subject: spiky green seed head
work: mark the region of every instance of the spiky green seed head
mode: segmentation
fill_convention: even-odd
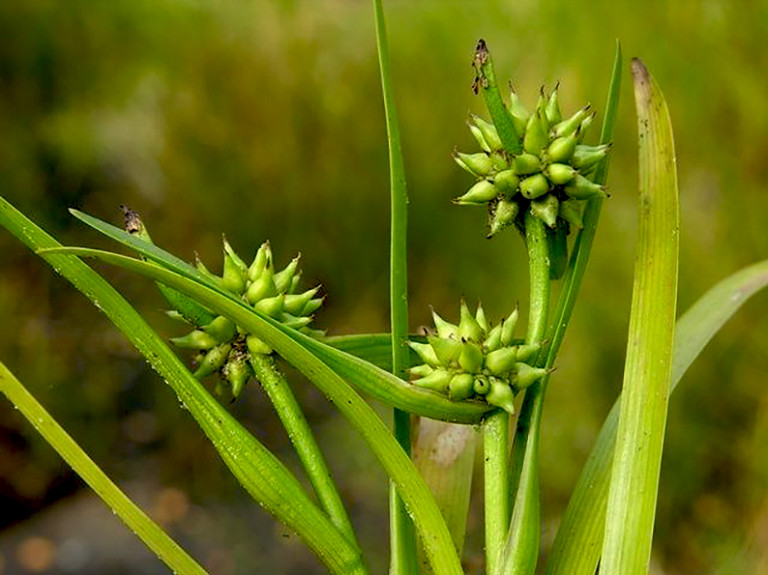
[[[272,254],[269,242],[264,242],[259,248],[250,266],[246,265],[224,238],[224,265],[221,277],[215,276],[198,260],[195,265],[201,273],[219,282],[221,286],[251,305],[255,311],[267,316],[289,328],[298,330],[310,336],[319,336],[323,333],[309,328],[313,314],[323,302],[323,298],[317,297],[319,286],[299,293],[299,255],[281,270],[275,273]],[[199,366],[195,372],[196,377],[201,378],[219,372],[234,398],[238,396],[252,373],[248,360],[256,355],[270,355],[275,351],[265,342],[256,336],[251,335],[224,316],[214,316],[208,323],[183,336],[170,340],[179,347],[200,352]],[[187,319],[183,313],[178,313],[182,318]]]
[[[444,394],[454,401],[470,399],[485,401],[494,406],[514,413],[514,396],[531,378],[539,377],[542,372],[524,363],[536,355],[541,346],[516,343],[513,336],[518,317],[517,309],[498,324],[491,325],[481,305],[472,313],[466,302],[462,300],[460,308],[460,318],[458,324],[449,323],[433,310],[432,314],[435,321],[435,333],[428,335],[426,343],[412,341],[407,344],[417,353],[423,363],[412,367],[408,370],[414,385]]]
[[[459,205],[487,205],[490,238],[514,222],[521,231],[524,225],[523,215],[531,211],[553,229],[563,229],[566,233],[581,227],[580,212],[571,203],[562,208],[553,209],[571,200],[581,201],[596,197],[607,197],[602,187],[591,183],[587,176],[594,172],[597,165],[609,152],[610,146],[588,146],[581,144],[596,115],[588,104],[564,119],[560,104],[560,88],[559,83],[549,94],[542,88],[535,108],[530,112],[524,106],[517,92],[511,88],[508,113],[518,138],[516,147],[509,145],[509,150],[503,149],[494,125],[476,116],[471,117],[470,129],[484,151],[473,154],[456,154],[457,162],[476,177],[481,178],[463,195],[453,201]],[[470,166],[470,158],[479,165]]]

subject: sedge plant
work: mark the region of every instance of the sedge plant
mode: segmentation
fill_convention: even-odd
[[[584,276],[607,189],[608,164],[624,63],[618,45],[602,120],[589,104],[569,113],[561,109],[559,84],[529,103],[514,87],[504,95],[487,44],[480,39],[474,53],[474,91],[484,99],[489,115],[468,121],[478,149],[455,153],[455,162],[473,178],[453,202],[486,214],[478,234],[518,234],[527,251],[529,279],[527,326],[520,325],[516,293],[503,320],[491,321],[481,306],[458,301],[455,310],[433,310],[434,326],[419,335],[409,334],[406,233],[408,200],[382,3],[373,1],[389,148],[391,188],[390,333],[327,337],[313,317],[324,301],[321,287],[303,285],[299,258],[278,266],[267,240],[246,260],[224,239],[222,274],[212,273],[201,260],[190,264],[155,245],[140,214],[126,207],[123,225],[118,227],[72,209],[74,217],[133,252],[135,256],[62,245],[0,197],[0,224],[54,268],[104,312],[170,386],[248,494],[304,541],[332,574],[369,573],[366,558],[320,445],[275,357],[286,360],[325,395],[367,445],[390,479],[390,573],[460,574],[476,448],[483,450],[485,570],[489,575],[546,573],[566,574],[639,574],[648,572],[667,407],[670,394],[704,346],[749,297],[768,283],[768,262],[754,264],[719,283],[678,319],[676,311],[679,223],[674,147],[668,110],[660,89],[639,59],[631,62],[639,136],[639,231],[629,337],[622,395],[604,425],[567,507],[547,562],[541,567],[538,455],[545,397]],[[0,389],[99,496],[176,573],[201,573],[205,570],[120,491],[16,378],[0,363]],[[260,382],[293,444],[308,481],[309,489],[226,409],[228,403],[253,390],[253,380]],[[135,309],[85,262],[86,257],[126,269],[154,281],[180,327],[169,346]],[[365,397],[385,403],[392,411],[392,423],[385,422]],[[585,143],[590,127],[602,126],[598,145]]]

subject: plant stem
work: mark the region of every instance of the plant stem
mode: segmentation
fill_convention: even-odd
[[[484,488],[485,514],[485,540],[486,574],[496,575],[509,527],[510,516],[509,505],[509,414],[503,410],[496,410],[483,421]]]
[[[517,425],[512,457],[510,491],[515,493],[515,503],[502,562],[501,572],[519,575],[534,574],[539,551],[540,535],[540,521],[538,475],[538,442],[543,404],[543,385],[540,381],[533,384],[526,392]],[[529,211],[525,215],[526,244],[528,249],[530,284],[530,307],[526,343],[538,343],[542,341],[546,330],[550,297],[550,261],[545,224]]]
[[[253,354],[249,361],[262,387],[268,395],[294,447],[312,485],[321,506],[327,513],[331,521],[354,545],[359,547],[354,530],[350,522],[342,501],[320,449],[297,401],[284,376],[278,369],[273,358],[269,356]]]
[[[116,486],[72,438],[35,399],[0,361],[0,390],[72,468],[137,536],[173,571],[178,573],[205,574],[205,570],[193,559]]]
[[[389,148],[391,216],[390,245],[390,309],[392,341],[392,373],[401,378],[408,365],[408,351],[404,344],[408,334],[407,246],[407,191],[398,121],[391,75],[389,51],[382,0],[374,0],[375,25]],[[407,575],[417,572],[418,559],[414,526],[396,489],[391,482],[390,490],[391,569],[389,573]],[[410,415],[394,408],[393,416],[394,436],[407,454],[411,454]]]

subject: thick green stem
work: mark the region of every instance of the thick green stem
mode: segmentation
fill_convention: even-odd
[[[530,387],[526,392],[518,421],[513,449],[510,488],[515,495],[515,503],[501,567],[501,573],[524,575],[534,574],[538,557],[540,538],[540,521],[538,475],[538,441],[543,402],[544,387],[541,380]],[[550,295],[550,261],[545,224],[528,211],[525,215],[526,244],[528,249],[530,281],[530,311],[526,343],[540,343],[546,330]]]
[[[35,399],[0,361],[0,390],[49,443],[112,510],[174,573],[204,574],[205,570],[193,559],[117,487],[53,418]]]
[[[354,530],[350,522],[342,501],[320,449],[297,401],[285,378],[280,372],[271,357],[253,354],[249,361],[257,378],[268,395],[294,447],[320,503],[332,522],[354,545],[359,547]]]
[[[497,575],[502,552],[508,532],[510,518],[509,501],[509,414],[503,410],[497,410],[487,417],[483,424],[484,456],[485,539],[486,571],[488,575]]]

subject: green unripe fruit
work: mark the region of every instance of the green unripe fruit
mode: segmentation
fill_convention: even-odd
[[[305,314],[304,311],[308,304],[312,300],[319,290],[319,286],[299,294],[289,294],[285,296],[284,307],[285,311],[293,315],[310,315],[312,312]],[[322,304],[322,298],[317,298],[320,300],[320,304]]]
[[[512,164],[512,168],[515,173],[519,175],[526,175],[536,173],[541,171],[541,162],[538,156],[532,154],[524,153],[514,157]]]
[[[278,293],[273,277],[274,277],[272,267],[268,265],[262,272],[249,286],[246,293],[246,299],[252,305],[265,298],[272,297]]]
[[[532,201],[530,208],[532,214],[541,220],[550,228],[555,228],[558,214],[559,212],[559,203],[557,199],[554,195],[550,194],[539,200]]]
[[[485,395],[490,392],[491,386],[490,379],[486,376],[481,374],[475,376],[473,384],[473,390],[476,394],[481,395]]]
[[[480,177],[488,176],[494,169],[494,163],[490,156],[486,153],[465,154],[460,152],[454,152],[453,158],[458,165],[473,175]]]
[[[324,297],[319,298],[314,298],[309,301],[305,306],[301,312],[301,315],[307,316],[312,314],[320,308],[324,302]]]
[[[432,373],[435,369],[426,364],[420,364],[422,365],[415,366],[408,369],[409,374],[418,378],[425,377]]]
[[[300,255],[298,255],[282,270],[274,274],[274,282],[278,293],[282,293],[287,292],[291,285],[292,280],[298,269],[300,259]]]
[[[494,176],[493,181],[494,186],[502,192],[510,197],[516,193],[519,183],[519,179],[514,170],[511,169],[505,170],[498,173]]]
[[[486,121],[480,117],[473,115],[471,120],[480,131],[484,140],[490,148],[491,151],[503,149],[503,145],[494,124]]]
[[[493,327],[487,337],[483,344],[484,347],[487,352],[493,351],[497,349],[501,346],[501,339],[502,325],[500,324]]]
[[[530,116],[530,112],[525,107],[522,103],[518,95],[510,84],[510,105],[509,110],[511,118],[517,134],[524,134]]]
[[[577,131],[570,135],[554,139],[547,149],[547,153],[546,155],[549,161],[554,163],[563,162],[567,162],[573,154],[577,143]]]
[[[500,191],[490,182],[486,180],[481,180],[469,189],[465,194],[458,198],[454,199],[454,203],[461,205],[481,205],[487,203],[497,197]]]
[[[591,106],[588,104],[569,118],[560,122],[554,126],[550,132],[551,138],[557,138],[569,135],[575,132],[579,127],[584,119],[589,115]]]
[[[408,344],[411,349],[417,353],[423,362],[433,367],[438,367],[440,363],[431,345],[417,342],[410,342],[409,340]]]
[[[203,330],[217,340],[217,343],[222,343],[231,339],[236,335],[237,331],[235,324],[224,316],[218,316],[208,324],[202,327]]]
[[[231,246],[225,237],[223,237],[223,244],[225,252],[228,255],[244,277],[247,277],[247,267],[245,263],[237,254]]]
[[[492,162],[493,166],[492,171],[493,173],[503,171],[509,169],[509,160],[506,154],[503,150],[495,151],[490,154],[490,158]]]
[[[591,126],[597,113],[593,112],[584,119],[580,126],[578,130],[577,139],[578,143],[583,142],[587,132]]]
[[[197,254],[195,254],[195,267],[198,271],[202,275],[211,281],[218,285],[221,285],[223,279],[210,272],[201,260]]]
[[[569,165],[560,163],[551,163],[544,169],[544,174],[553,185],[564,185],[573,179],[577,173],[575,169]]]
[[[472,374],[466,373],[461,373],[453,376],[450,381],[448,395],[450,399],[460,401],[468,398],[472,395],[473,391],[474,378]]]
[[[554,125],[558,123],[562,120],[562,115],[559,104],[558,98],[559,82],[555,87],[548,100],[546,105],[545,112],[549,125]]]
[[[284,293],[279,295],[262,299],[258,301],[254,304],[254,309],[276,319],[283,313],[285,297]]]
[[[529,199],[535,199],[545,194],[549,191],[549,183],[545,176],[539,173],[524,179],[520,183],[520,191],[525,198]]]
[[[245,289],[246,283],[246,270],[239,265],[243,261],[237,262],[228,251],[224,252],[224,266],[221,285],[226,290],[234,294],[238,295],[242,294]],[[229,245],[225,242],[225,247]]]
[[[425,377],[416,380],[412,382],[415,385],[443,393],[447,393],[452,376],[452,374],[448,371],[444,369],[435,369],[432,373]]]
[[[273,349],[255,335],[248,335],[246,338],[246,345],[250,354],[253,356],[256,355],[268,355],[272,353]]]
[[[433,308],[432,313],[433,321],[436,327],[438,337],[443,338],[458,338],[458,326],[446,321],[437,314]]]
[[[462,300],[460,312],[460,322],[458,328],[458,334],[459,338],[469,340],[469,341],[480,342],[483,337],[483,331],[480,325],[472,315],[465,301]]]
[[[492,237],[505,228],[514,222],[519,212],[519,205],[515,202],[501,198],[496,204],[490,216],[488,238]]]
[[[490,153],[492,150],[488,143],[486,141],[481,130],[475,125],[468,121],[468,126],[472,135],[480,146],[485,152]]]
[[[487,319],[485,312],[481,304],[479,302],[475,315],[475,319],[478,324],[481,328],[484,334],[488,332],[489,325]]]
[[[207,352],[201,362],[197,369],[193,374],[197,379],[201,379],[220,370],[224,365],[231,349],[231,344],[224,344],[218,345]]]
[[[429,336],[428,341],[433,349],[438,360],[441,365],[447,366],[457,362],[462,351],[462,343],[457,340],[453,339]]]
[[[579,174],[574,180],[564,187],[565,193],[572,198],[579,200],[588,199],[595,196],[602,197],[606,197],[607,195],[604,190],[603,186],[598,185],[585,177]]]
[[[485,400],[490,404],[501,408],[513,415],[515,413],[514,402],[514,393],[510,386],[497,378],[492,377],[490,380],[490,390],[485,396]]]
[[[588,173],[589,169],[594,167],[597,163],[607,156],[611,146],[609,143],[604,145],[596,146],[576,145],[574,153],[571,159],[571,164],[583,173]]]
[[[491,352],[486,356],[485,365],[492,374],[498,376],[502,375],[512,370],[514,367],[518,357],[518,350],[514,347],[504,347]]]
[[[184,336],[169,339],[173,344],[183,349],[198,350],[204,350],[209,349],[219,344],[215,337],[201,330],[195,330]]]
[[[519,389],[525,389],[540,379],[549,372],[544,368],[533,367],[525,363],[517,363],[516,366],[517,376],[515,385]]]
[[[286,327],[293,329],[300,329],[306,326],[313,321],[311,317],[298,317],[285,313],[283,313],[280,317],[276,318]]]
[[[483,354],[480,345],[470,342],[464,342],[461,351],[458,361],[459,365],[465,372],[476,373],[481,370],[483,363]]]
[[[572,229],[579,229],[583,228],[583,224],[581,206],[581,201],[572,198],[570,198],[560,202],[559,210],[559,214],[562,219],[569,223]]]
[[[523,147],[526,152],[535,155],[539,155],[547,144],[549,140],[547,133],[546,121],[542,116],[541,110],[537,110],[529,119],[526,128],[525,134],[523,140]]]
[[[271,267],[272,256],[269,241],[266,241],[260,246],[252,263],[248,270],[247,274],[250,281],[254,282],[269,265]]]
[[[519,315],[517,306],[510,315],[503,321],[500,338],[501,344],[503,346],[510,346],[514,338],[514,331]]]
[[[233,352],[229,360],[223,368],[223,373],[227,381],[231,387],[231,392],[234,399],[238,398],[251,375],[252,371],[246,361],[245,353]]]
[[[537,343],[533,344],[524,344],[517,347],[517,356],[519,362],[525,362],[535,356],[540,351],[541,347],[541,343]]]

